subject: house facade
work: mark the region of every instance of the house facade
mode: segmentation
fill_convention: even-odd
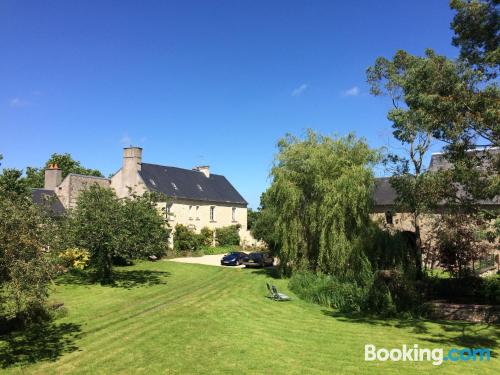
[[[146,163],[142,162],[142,148],[136,147],[124,148],[122,168],[111,178],[111,186],[119,197],[125,197],[133,195],[141,195],[148,191],[162,193],[168,198],[166,202],[160,202],[158,207],[162,208],[171,227],[175,228],[176,224],[183,224],[198,233],[203,227],[215,229],[232,225],[240,225],[239,234],[243,245],[255,245],[256,243],[247,229],[247,202],[224,176],[211,173],[208,166],[200,166],[189,169]]]

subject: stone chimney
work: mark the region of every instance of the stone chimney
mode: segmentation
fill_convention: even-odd
[[[138,173],[141,169],[142,157],[142,148],[138,147],[134,147],[130,147],[124,148],[123,156],[122,177],[122,181],[121,186],[125,189],[131,188],[135,191],[137,188],[139,182],[139,178]]]
[[[129,171],[135,173],[139,172],[141,170],[142,156],[142,148],[138,147],[125,147],[123,155],[123,171]]]
[[[210,177],[210,173],[209,166],[207,165],[203,166],[197,166],[192,169],[199,172],[201,172],[208,178]]]
[[[47,189],[54,190],[59,186],[62,181],[62,171],[58,166],[57,164],[49,164],[48,168],[45,171],[44,184],[44,188]]]

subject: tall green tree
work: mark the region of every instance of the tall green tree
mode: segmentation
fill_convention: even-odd
[[[0,189],[5,193],[9,192],[15,195],[28,195],[28,186],[25,178],[23,178],[22,171],[17,169],[8,168],[1,171],[0,176]]]
[[[393,134],[394,138],[402,145],[404,152],[399,154],[389,154],[386,161],[395,166],[391,183],[397,192],[396,205],[398,211],[410,215],[415,235],[415,252],[414,257],[417,278],[422,277],[422,261],[423,249],[421,233],[421,222],[424,215],[435,210],[443,191],[443,184],[438,175],[428,175],[423,164],[436,137],[436,121],[424,111],[412,109],[414,96],[428,88],[425,79],[429,74],[441,76],[444,81],[452,84],[455,71],[454,64],[442,57],[429,50],[425,58],[413,56],[403,51],[398,51],[392,60],[381,57],[377,59],[374,65],[367,70],[368,81],[371,86],[371,92],[375,95],[386,95],[390,97],[393,107],[388,114],[388,119],[392,122]]]
[[[403,51],[397,51],[392,60],[380,56],[373,66],[368,69],[367,74],[372,94],[377,95],[388,94],[393,101],[395,107],[389,111],[388,117],[393,123],[406,124],[413,127],[415,122],[429,130],[433,137],[447,143],[460,143],[468,147],[472,145],[488,143],[495,146],[499,146],[500,132],[498,122],[500,106],[500,92],[495,82],[486,82],[482,72],[474,69],[462,61],[455,61],[439,55],[429,48],[423,57],[415,56]]]
[[[166,197],[160,194],[147,192],[140,196],[136,195],[121,200],[121,214],[123,218],[123,240],[121,244],[121,255],[127,259],[132,259],[143,258],[150,255],[154,255],[159,258],[165,255],[170,234],[170,230],[166,217],[165,209],[158,209],[158,202],[166,202]]]
[[[253,208],[248,208],[247,213],[247,229],[250,230],[251,230],[255,223],[258,219],[259,213],[258,211],[251,209]]]
[[[57,164],[60,169],[61,167],[63,179],[70,173],[103,177],[102,173],[96,169],[91,169],[83,167],[79,161],[74,160],[69,153],[59,154],[54,152],[42,168],[32,167],[27,167],[26,172],[26,178],[28,186],[32,188],[42,188],[44,185],[44,174],[46,169],[52,164]]]
[[[99,187],[93,184],[88,190],[82,192],[79,197],[76,208],[70,214],[68,223],[71,245],[87,249],[91,254],[91,264],[97,271],[97,278],[103,283],[108,283],[112,282],[112,275],[113,257],[117,256],[121,256],[121,246],[123,226],[122,225],[121,206],[120,202],[112,190]]]
[[[254,212],[255,216],[255,220],[250,229],[252,236],[257,240],[265,242],[266,244],[273,254],[277,254],[280,248],[279,239],[275,227],[277,216],[276,208],[270,198],[269,190],[261,194],[260,201],[260,205],[257,211]]]
[[[268,197],[267,204],[272,208],[276,220],[273,226],[279,246],[280,267],[285,271],[292,269],[305,268],[344,277],[355,269],[356,256],[354,243],[369,221],[369,215],[372,205],[372,190],[374,183],[371,166],[378,160],[378,153],[368,147],[365,141],[357,139],[353,134],[343,138],[332,138],[320,135],[309,130],[306,137],[302,139],[289,135],[280,140],[278,144],[278,152],[271,172],[272,184],[266,193]]]
[[[93,185],[80,194],[76,207],[69,215],[68,225],[69,245],[75,246],[89,250],[91,254],[91,264],[97,271],[97,279],[103,283],[111,283],[113,279],[113,259],[118,257],[129,260],[143,258],[150,255],[163,256],[166,251],[169,232],[164,217],[159,211],[156,205],[157,198],[149,194],[119,200],[113,190],[101,187],[97,185]]]
[[[39,318],[44,311],[49,289],[50,281],[55,274],[54,259],[51,255],[52,251],[57,251],[57,227],[50,217],[31,201],[31,197],[16,188],[12,189],[12,185],[0,184],[0,321],[4,319],[16,319],[20,323],[27,323],[32,320]]]
[[[497,82],[499,49],[498,0],[478,1],[451,0],[450,6],[457,11],[451,26],[455,32],[453,43],[460,48],[460,59],[453,60],[427,49],[424,56],[415,56],[403,51],[398,51],[391,60],[380,56],[366,72],[373,95],[388,95],[394,105],[387,115],[393,126],[395,138],[408,147],[405,160],[410,160],[413,168],[402,168],[406,173],[396,173],[392,181],[398,193],[399,207],[408,209],[414,214],[415,232],[419,238],[418,216],[439,203],[460,215],[465,214],[478,220],[490,220],[492,213],[484,215],[479,204],[480,200],[492,198],[500,193],[498,176],[500,160],[488,150],[478,153],[469,152],[478,145],[499,146],[500,138],[500,92]],[[446,158],[455,166],[450,170],[431,176],[422,172],[422,161],[433,139],[445,143]]]
[[[452,0],[450,3],[451,8],[456,11],[454,18],[451,25],[455,35],[452,40],[452,44],[460,48],[460,58],[466,61],[469,65],[474,66],[487,74],[489,78],[495,78],[498,74],[498,66],[500,63],[500,23],[499,6],[500,2],[497,0]]]

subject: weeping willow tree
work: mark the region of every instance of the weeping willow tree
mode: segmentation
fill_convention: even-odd
[[[288,272],[297,269],[307,269],[332,274],[340,278],[344,278],[356,273],[370,264],[356,245],[360,235],[369,222],[369,215],[372,203],[371,194],[374,182],[372,167],[378,160],[378,152],[370,149],[365,141],[357,138],[353,134],[340,138],[333,138],[321,135],[309,130],[304,140],[288,134],[278,142],[278,150],[271,173],[272,183],[266,194],[268,209],[272,210],[275,218],[274,231],[279,243],[279,255],[282,271]]]

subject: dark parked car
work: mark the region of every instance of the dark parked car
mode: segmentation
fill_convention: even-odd
[[[243,261],[243,264],[247,267],[259,267],[272,266],[274,261],[273,257],[268,253],[264,252],[254,252],[249,254],[247,258]]]
[[[234,251],[236,252],[231,252],[223,256],[221,260],[221,265],[238,265],[242,264],[244,259],[249,255],[243,252],[238,252]]]

